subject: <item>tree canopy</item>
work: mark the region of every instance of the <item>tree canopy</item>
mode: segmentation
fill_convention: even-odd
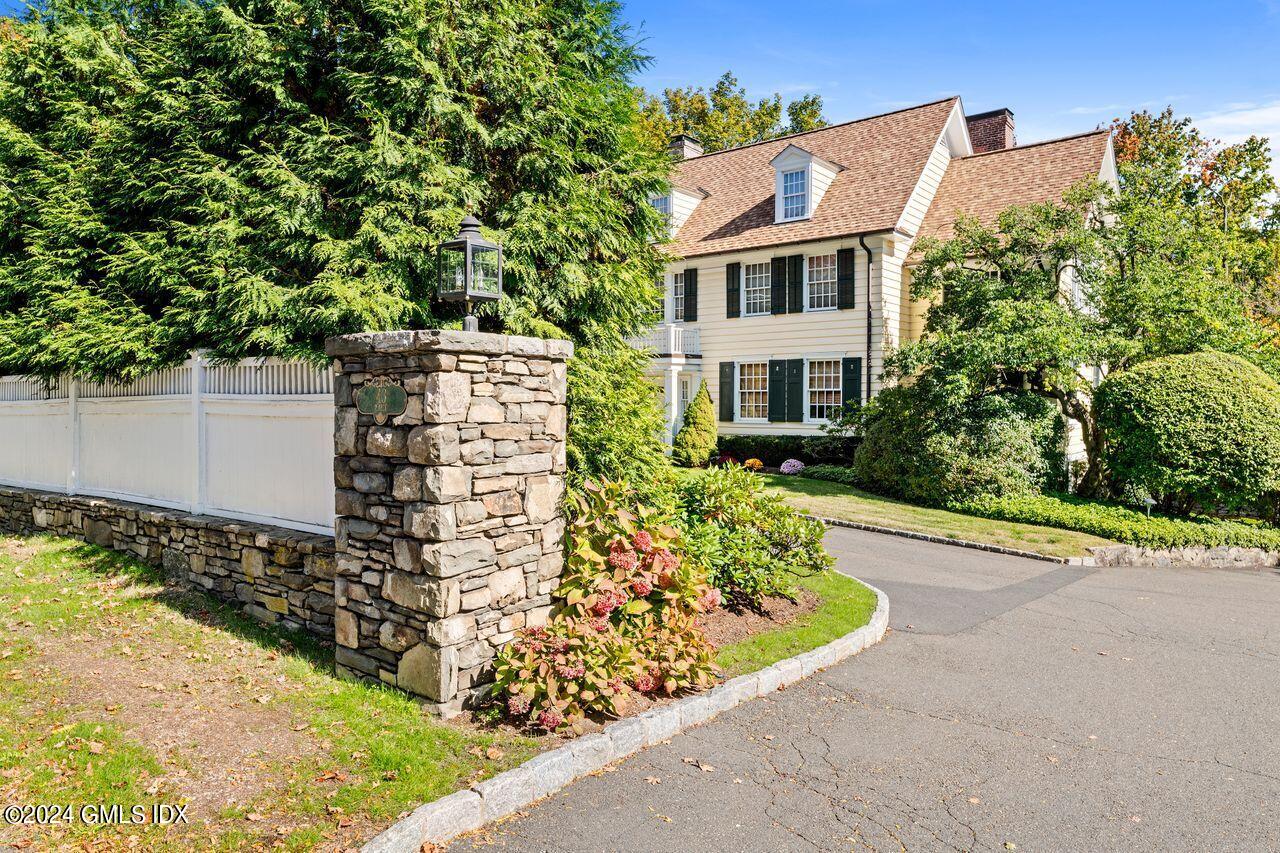
[[[817,129],[828,125],[822,115],[823,103],[819,94],[806,94],[783,107],[782,95],[776,93],[753,103],[732,72],[726,72],[708,91],[701,87],[667,88],[660,97],[640,91],[642,124],[652,143],[664,145],[675,134],[687,134],[697,138],[708,153],[794,133]]]
[[[464,212],[475,212],[504,244],[506,297],[481,322],[510,332],[568,336],[585,343],[617,339],[642,327],[658,297],[661,221],[646,199],[662,190],[670,166],[642,130],[630,77],[643,62],[610,0],[502,0],[478,5],[431,0],[231,0],[92,6],[52,0],[22,21],[0,25],[0,372],[129,376],[177,361],[195,347],[218,357],[319,355],[324,337],[351,331],[450,323],[458,312],[433,301],[435,244],[454,235]]]
[[[1226,146],[1203,139],[1189,121],[1163,114],[1136,113],[1115,127],[1119,188],[1083,183],[1057,202],[1010,208],[990,228],[974,220],[961,220],[949,242],[922,240],[912,282],[912,296],[930,301],[924,336],[885,360],[888,377],[912,377],[957,410],[986,395],[1030,392],[1056,402],[1064,415],[1080,423],[1089,461],[1081,486],[1087,493],[1104,490],[1103,439],[1092,407],[1094,367],[1116,374],[1155,357],[1213,350],[1234,354],[1280,376],[1280,354],[1275,327],[1264,310],[1280,269],[1278,221],[1266,141],[1255,138]]]

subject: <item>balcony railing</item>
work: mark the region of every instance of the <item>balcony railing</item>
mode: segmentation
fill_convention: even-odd
[[[637,348],[653,350],[658,357],[684,356],[701,357],[699,328],[667,323],[657,325],[631,341],[632,345]]]

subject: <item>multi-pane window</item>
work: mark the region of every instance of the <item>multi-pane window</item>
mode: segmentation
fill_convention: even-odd
[[[807,216],[807,190],[806,169],[784,172],[782,176],[783,200],[783,219],[789,219]]]
[[[673,274],[672,297],[672,303],[673,307],[672,316],[674,321],[683,321],[685,317],[685,276],[682,272]]]
[[[743,363],[738,366],[738,419],[766,419],[768,415],[768,362],[755,362],[753,363]]]
[[[829,420],[838,413],[841,402],[841,364],[839,358],[808,361],[808,419],[814,421]]]
[[[743,310],[742,314],[747,315],[765,314],[769,312],[770,306],[771,264],[767,263],[744,264]]]
[[[671,197],[667,195],[650,198],[650,205],[661,214],[664,220],[669,220],[671,209]]]
[[[818,310],[837,307],[837,279],[836,254],[809,256],[807,260],[808,290],[808,310]]]
[[[679,401],[682,409],[687,406],[690,396],[690,380],[683,376],[679,381]]]

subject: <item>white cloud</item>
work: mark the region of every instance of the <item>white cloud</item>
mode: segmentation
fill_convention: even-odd
[[[1272,172],[1280,182],[1280,129],[1280,99],[1265,103],[1241,105],[1236,104],[1215,112],[1208,113],[1194,119],[1195,126],[1206,136],[1219,139],[1229,144],[1240,142],[1252,135],[1266,137],[1270,140],[1272,155]]]
[[[1078,106],[1070,108],[1064,111],[1067,115],[1093,115],[1107,113],[1114,113],[1125,108],[1120,104],[1110,104],[1103,106]]]

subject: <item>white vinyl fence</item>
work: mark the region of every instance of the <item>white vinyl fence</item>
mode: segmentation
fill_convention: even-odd
[[[181,365],[126,384],[90,382],[63,378],[55,383],[19,376],[0,377],[0,484],[104,497],[331,534],[334,521],[332,371],[301,362],[267,359],[217,366],[195,355]]]

